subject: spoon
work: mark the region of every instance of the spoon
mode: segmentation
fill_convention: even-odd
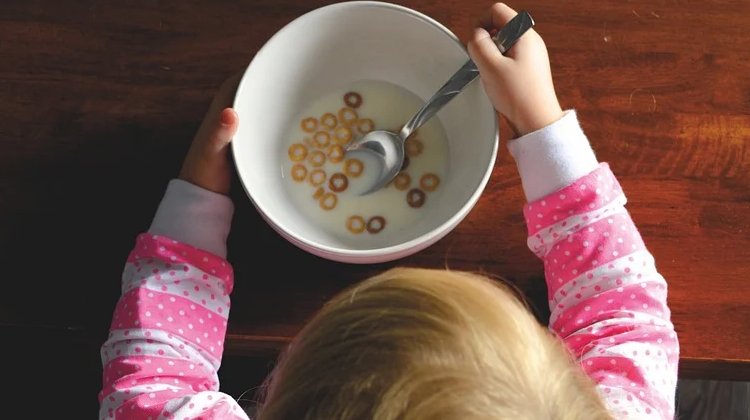
[[[473,60],[468,60],[417,112],[401,129],[399,134],[384,130],[373,131],[347,145],[346,151],[355,151],[359,150],[369,152],[379,159],[382,163],[382,169],[375,184],[361,195],[369,194],[380,189],[392,180],[398,173],[403,165],[404,157],[404,143],[411,133],[423,125],[478,76],[479,72]],[[521,11],[492,38],[502,54],[506,53],[511,47],[526,31],[534,26],[534,20],[527,11]]]

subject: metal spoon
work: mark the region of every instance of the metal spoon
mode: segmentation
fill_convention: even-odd
[[[402,128],[398,134],[383,130],[372,131],[359,139],[354,141],[347,146],[346,151],[364,150],[373,154],[382,161],[382,170],[376,183],[361,195],[366,195],[382,188],[396,176],[402,167],[404,159],[404,142],[412,132],[420,127],[437,113],[446,104],[478,76],[478,70],[473,60],[468,60],[417,112]],[[502,54],[506,53],[511,47],[526,31],[534,26],[534,22],[531,16],[525,11],[521,11],[502,28],[493,39]]]

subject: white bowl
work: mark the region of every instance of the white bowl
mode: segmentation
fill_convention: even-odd
[[[332,260],[353,263],[374,263],[398,259],[422,250],[449,233],[468,213],[481,195],[493,168],[497,151],[497,126],[496,115],[478,80],[471,84],[438,114],[447,136],[449,147],[448,170],[436,202],[420,221],[391,236],[385,235],[382,244],[370,242],[360,247],[344,242],[327,233],[297,211],[287,194],[280,171],[285,139],[296,115],[309,103],[343,85],[364,79],[384,80],[402,86],[424,99],[428,98],[469,58],[464,48],[452,32],[431,18],[405,7],[381,2],[362,1],[334,4],[314,10],[296,19],[273,36],[256,55],[245,72],[236,95],[234,104],[241,124],[232,144],[236,166],[244,188],[258,211],[273,228],[292,243],[313,254]]]

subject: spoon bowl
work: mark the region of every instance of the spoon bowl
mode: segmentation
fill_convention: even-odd
[[[404,161],[404,141],[399,134],[384,130],[377,130],[368,133],[364,136],[351,144],[347,147],[347,151],[365,151],[370,153],[380,161],[382,169],[376,183],[365,190],[361,195],[366,195],[378,190],[393,179],[399,173]]]

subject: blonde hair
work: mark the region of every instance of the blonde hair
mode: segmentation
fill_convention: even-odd
[[[398,268],[369,279],[332,298],[290,344],[266,384],[265,399],[258,412],[260,420],[315,419],[560,419],[611,419],[590,381],[573,361],[561,342],[539,324],[522,302],[506,288],[481,275],[453,271]]]

